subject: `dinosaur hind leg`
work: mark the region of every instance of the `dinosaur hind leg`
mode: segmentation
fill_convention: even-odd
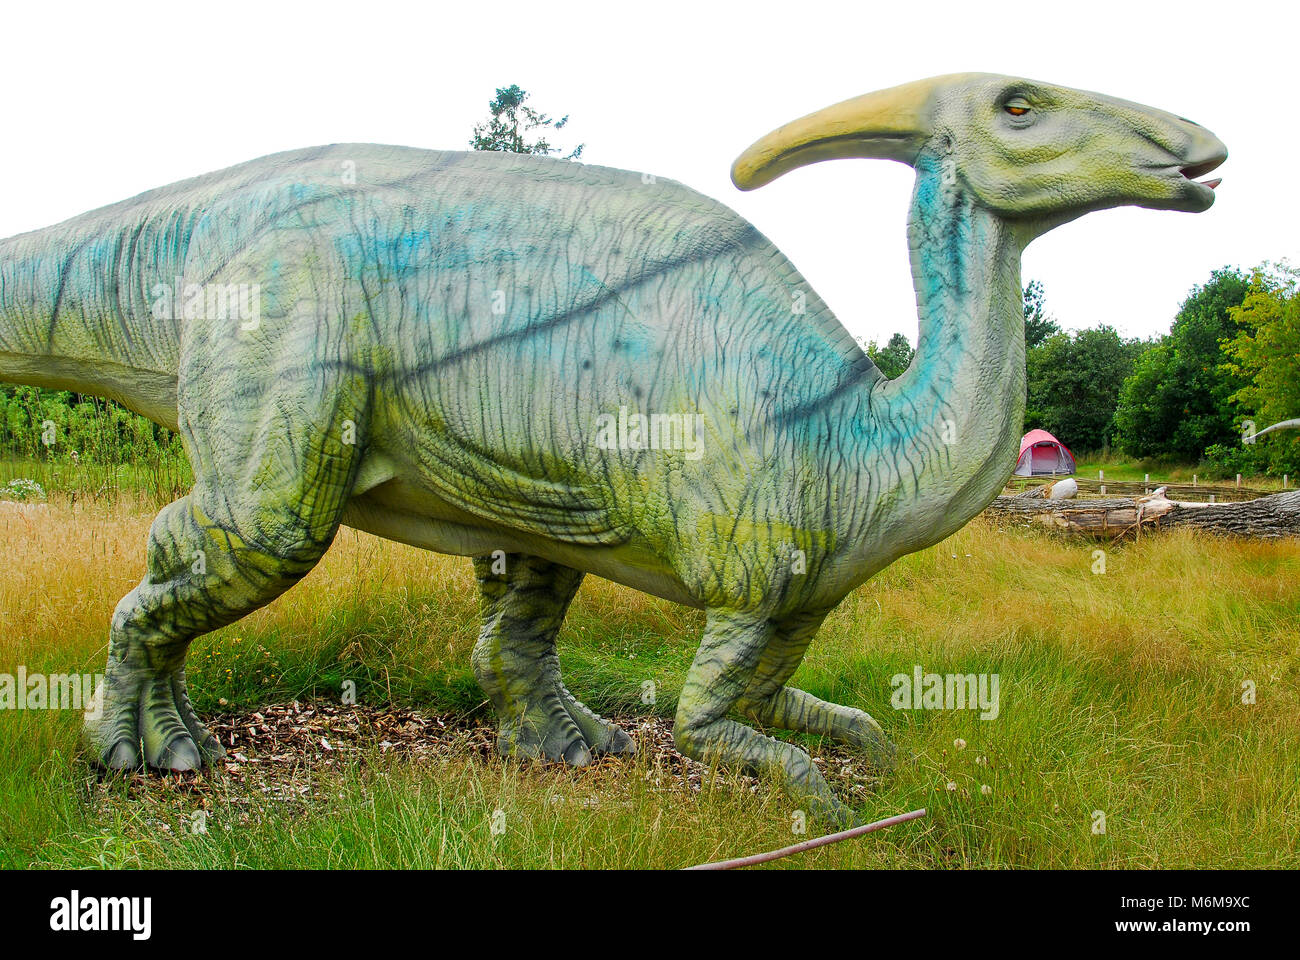
[[[304,445],[299,463],[316,465],[284,485],[262,486],[257,479],[241,482],[238,471],[221,471],[160,512],[150,530],[146,578],[118,604],[112,620],[106,676],[83,725],[82,744],[95,762],[112,770],[135,769],[143,763],[162,770],[191,770],[221,757],[220,743],[200,724],[187,695],[184,666],[188,647],[196,636],[229,624],[276,598],[309,572],[331,543],[347,498],[354,457],[350,450],[324,451]]]
[[[474,558],[474,565],[483,600],[483,627],[471,659],[475,674],[497,710],[500,727],[498,745],[502,754],[559,760],[579,767],[599,753],[633,753],[633,742],[623,730],[596,715],[570,694],[562,682],[555,640],[566,612],[583,578],[582,572],[526,554],[499,554]]]
[[[791,618],[778,624],[773,639],[764,651],[753,677],[738,705],[742,713],[764,726],[829,737],[865,750],[874,766],[887,769],[894,765],[895,749],[876,720],[862,710],[824,701],[804,691],[787,685],[825,616],[810,614]]]
[[[679,752],[706,763],[715,761],[772,777],[801,802],[806,802],[813,811],[840,823],[852,823],[854,812],[836,797],[806,752],[791,744],[767,736],[726,716],[734,708],[745,708],[748,693],[771,644],[777,641],[777,627],[763,617],[713,608],[709,610],[701,645],[684,682],[674,725],[674,739]]]

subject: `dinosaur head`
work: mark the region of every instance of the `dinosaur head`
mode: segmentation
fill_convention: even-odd
[[[1018,221],[1035,235],[1090,211],[1125,205],[1198,212],[1211,207],[1219,180],[1198,180],[1226,160],[1226,147],[1205,128],[1173,114],[1107,96],[1021,79],[988,74],[954,74],[923,80],[848,100],[789,123],[752,144],[733,164],[732,181],[743,191],[761,186],[797,167],[828,159],[859,157],[891,159],[932,171],[1001,218]]]

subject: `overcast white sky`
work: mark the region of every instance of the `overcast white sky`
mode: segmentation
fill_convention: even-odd
[[[1108,322],[1130,336],[1164,332],[1186,291],[1218,266],[1300,257],[1297,40],[1300,17],[1288,4],[1104,3],[749,3],[734,10],[705,2],[589,3],[508,2],[279,4],[264,0],[196,8],[178,4],[24,4],[6,6],[0,73],[5,150],[0,151],[0,237],[39,227],[150,188],[280,150],[328,142],[365,141],[462,150],[498,86],[520,83],[542,110],[572,114],[568,134],[587,143],[584,160],[672,177],[730,204],[781,246],[853,333],[883,340],[898,329],[915,341],[916,322],[903,233],[912,172],[900,164],[859,160],[814,165],[747,195],[728,182],[729,163],[749,142],[788,120],[850,96],[939,73],[974,70],[1011,74],[1116,95],[1191,117],[1217,133],[1231,151],[1215,208],[1199,216],[1128,209],[1095,214],[1050,233],[1026,251],[1024,276],[1044,281],[1050,309],[1067,328]]]

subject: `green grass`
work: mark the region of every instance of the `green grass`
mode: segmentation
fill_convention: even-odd
[[[1093,574],[1095,544],[975,524],[938,547],[904,558],[853,594],[828,620],[794,682],[820,696],[866,709],[913,755],[861,802],[860,813],[874,819],[925,806],[927,819],[778,863],[775,867],[1300,867],[1300,645],[1300,544],[1212,540],[1174,531],[1106,549],[1107,573]],[[109,803],[94,803],[86,769],[73,755],[79,717],[67,712],[0,713],[0,863],[9,867],[674,867],[782,846],[802,838],[790,832],[795,803],[770,785],[753,792],[721,779],[697,794],[655,788],[645,758],[597,773],[461,758],[416,766],[377,756],[314,781],[312,801],[296,813],[256,802],[261,818],[241,819],[249,798],[218,791],[204,835],[184,831],[184,798],[169,821],[119,788]],[[487,716],[468,665],[478,611],[469,564],[345,530],[318,569],[276,603],[194,644],[190,662],[196,705],[207,716],[310,696],[336,699],[348,679],[366,703],[410,702],[432,710]],[[114,604],[139,577],[150,510],[133,505],[56,502],[44,516],[0,516],[0,535],[10,554],[0,576],[0,671],[102,671],[106,626]],[[671,713],[702,624],[702,615],[589,577],[561,634],[561,657],[569,688],[596,709],[618,714]],[[892,711],[890,677],[918,665],[933,672],[999,673],[1002,713],[988,722],[967,711]],[[658,686],[654,707],[641,704],[642,683]],[[1257,703],[1240,702],[1245,680],[1255,683]],[[1106,834],[1091,831],[1097,810],[1105,812]],[[497,810],[504,811],[505,834],[489,829]]]
[[[44,489],[77,499],[92,499],[103,502],[114,502],[120,499],[162,505],[183,496],[193,485],[192,471],[185,457],[165,454],[117,464],[88,459],[77,462],[65,455],[51,459],[9,456],[0,458],[0,488],[18,478],[34,480]]]
[[[1200,484],[1232,484],[1234,479],[1211,479],[1207,469],[1193,464],[1173,463],[1161,460],[1129,459],[1118,453],[1085,452],[1076,454],[1076,476],[1097,479],[1099,470],[1103,470],[1108,481],[1143,481],[1148,473],[1154,486],[1163,483],[1189,484],[1197,477]],[[1273,491],[1282,489],[1282,477],[1256,476],[1243,476],[1242,485],[1251,489]],[[1300,480],[1291,476],[1288,488],[1295,489]]]

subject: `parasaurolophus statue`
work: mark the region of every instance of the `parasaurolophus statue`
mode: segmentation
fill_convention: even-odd
[[[886,764],[894,750],[867,712],[824,702],[787,684],[821,622],[849,592],[899,557],[940,541],[967,523],[1000,491],[1015,462],[1026,397],[1020,254],[1034,237],[1090,211],[1124,205],[1197,212],[1210,208],[1218,181],[1196,182],[1227,157],[1220,140],[1188,119],[1117,99],[1001,75],[963,74],[928,79],[846,101],[781,127],[744,151],[731,170],[736,186],[752,190],[801,165],[834,158],[883,158],[910,164],[917,172],[907,229],[920,324],[917,357],[899,380],[885,380],[791,263],[751,225],[725,206],[669,180],[542,157],[345,144],[282,153],[173,185],[0,244],[0,380],[104,395],[180,433],[197,481],[191,493],[162,510],[150,529],[146,575],[112,617],[106,679],[82,739],[105,768],[193,769],[222,751],[190,706],[183,669],[190,641],[269,602],[307,574],[343,524],[443,553],[472,556],[483,599],[483,627],[471,661],[498,714],[502,752],[584,765],[594,754],[632,751],[629,735],[584,707],[561,682],[556,634],[586,572],[706,611],[706,626],[675,713],[675,741],[682,753],[774,775],[798,798],[839,820],[850,817],[803,751],[736,720],[846,740]]]

